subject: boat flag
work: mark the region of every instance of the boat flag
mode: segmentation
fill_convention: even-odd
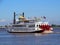
[[[45,18],[47,17],[43,16],[44,19],[47,19]]]

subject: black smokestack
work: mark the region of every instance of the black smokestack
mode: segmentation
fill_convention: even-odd
[[[24,11],[22,14],[23,18],[24,16]]]
[[[16,19],[15,18],[16,14],[15,16],[15,11],[14,14],[13,24],[15,24]]]

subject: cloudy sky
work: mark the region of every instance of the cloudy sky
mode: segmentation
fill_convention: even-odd
[[[55,24],[60,24],[60,18],[59,20],[60,16],[60,0],[0,0],[0,25],[4,25],[12,22],[13,18],[13,12],[20,13],[25,12],[25,16],[28,17],[32,17],[37,16],[38,17],[42,16],[46,16],[46,18],[50,23]]]

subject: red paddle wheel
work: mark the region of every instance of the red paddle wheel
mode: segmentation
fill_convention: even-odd
[[[50,30],[51,26],[49,25],[39,25],[39,29],[40,28],[43,30]]]

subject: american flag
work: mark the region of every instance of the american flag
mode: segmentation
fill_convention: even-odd
[[[43,16],[44,19],[47,19],[45,18],[47,17]]]

